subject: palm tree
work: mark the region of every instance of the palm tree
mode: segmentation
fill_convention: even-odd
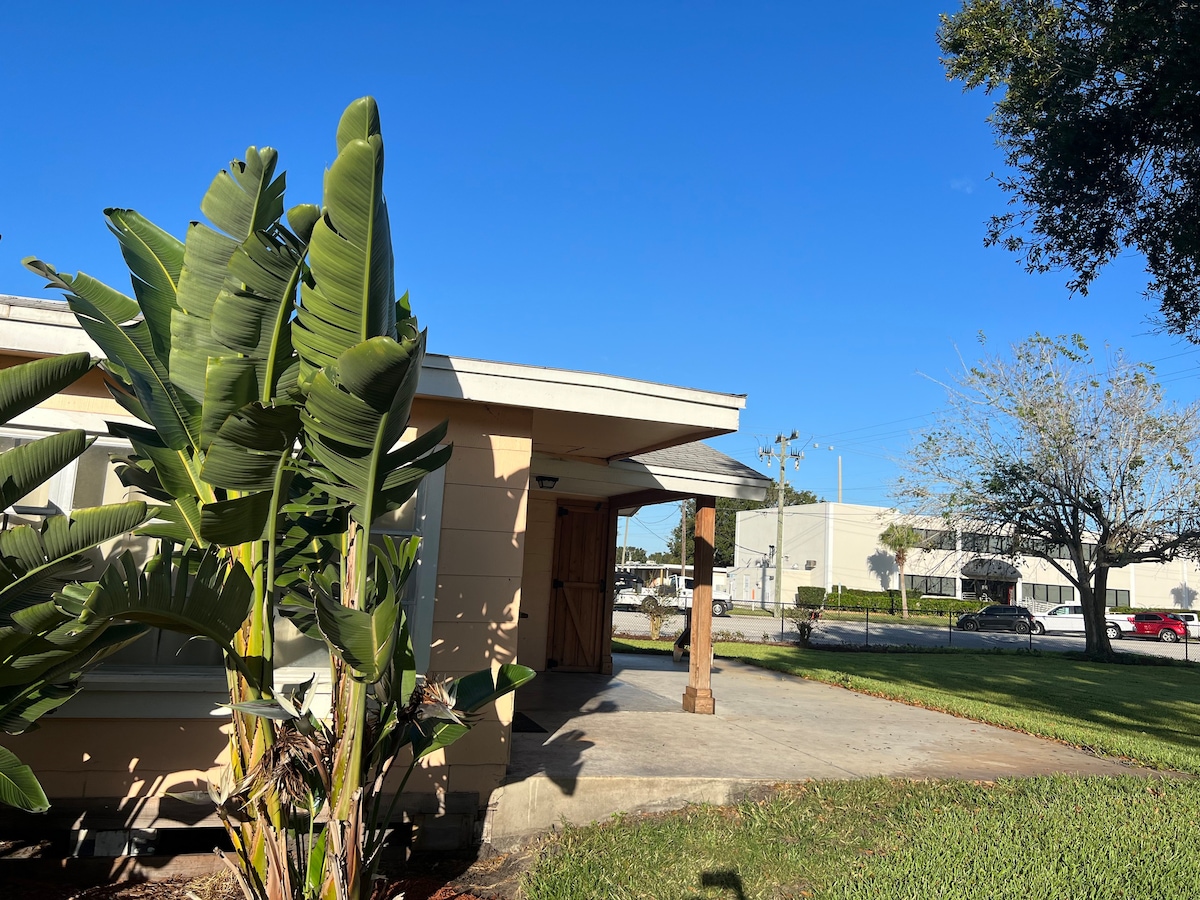
[[[894,555],[899,573],[901,600],[901,610],[902,618],[908,618],[908,609],[905,579],[905,569],[909,550],[917,548],[921,545],[921,536],[918,530],[907,524],[892,523],[879,536],[879,542]]]

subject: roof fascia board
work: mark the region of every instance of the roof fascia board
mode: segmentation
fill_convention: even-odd
[[[689,497],[710,496],[732,499],[763,500],[766,495],[766,486],[760,482],[684,470],[668,470],[670,474],[650,472],[646,467],[630,466],[606,466],[535,455],[531,465],[537,474],[569,479],[577,485],[584,484],[597,496],[618,496],[647,490],[662,491]]]
[[[704,430],[696,438],[737,431],[739,413],[745,406],[746,396],[673,386],[610,375],[429,354],[424,357],[418,390],[420,396],[691,426]],[[81,350],[102,356],[100,349],[92,342],[63,303],[0,295],[0,321],[4,322],[4,348],[23,353],[54,355]]]
[[[638,420],[694,425],[718,432],[736,432],[739,412],[745,405],[745,396],[676,387],[615,376],[426,354],[418,394],[425,396]]]

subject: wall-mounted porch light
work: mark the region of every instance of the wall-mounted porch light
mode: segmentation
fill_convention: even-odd
[[[535,479],[539,488],[543,490],[550,490],[554,488],[559,480],[557,477],[544,475],[536,475]]]

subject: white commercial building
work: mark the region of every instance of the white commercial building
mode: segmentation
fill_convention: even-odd
[[[891,522],[902,521],[921,530],[928,548],[909,552],[905,575],[908,591],[966,599],[985,599],[1010,603],[1065,603],[1076,599],[1076,592],[1067,579],[1047,561],[1028,557],[1011,560],[995,553],[995,540],[981,534],[947,529],[941,519],[900,516],[896,510],[873,506],[823,502],[784,508],[782,600],[790,606],[799,586],[824,587],[829,593],[841,588],[876,591],[899,589],[899,575],[894,555],[883,547],[878,538]],[[730,591],[736,604],[774,604],[778,512],[775,507],[737,513],[735,566],[729,572]],[[1189,609],[1199,607],[1200,570],[1195,561],[1179,559],[1169,563],[1139,564],[1109,571],[1107,605]]]

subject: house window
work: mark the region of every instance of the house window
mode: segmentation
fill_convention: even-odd
[[[956,579],[951,577],[905,575],[905,590],[917,592],[924,596],[934,596],[955,597]]]
[[[12,509],[20,517],[37,518],[110,503],[119,503],[129,499],[130,490],[121,483],[111,462],[111,455],[129,453],[129,445],[114,439],[96,440],[80,457],[70,463],[44,483],[14,503]],[[28,443],[48,434],[5,429],[0,432],[0,453]]]
[[[1039,584],[1024,582],[1022,586],[1022,597],[1026,600],[1033,600],[1057,604],[1072,603],[1075,598],[1075,590],[1072,586]]]
[[[445,467],[428,475],[423,479],[417,492],[403,507],[377,520],[376,527],[379,533],[399,537],[417,536],[422,538],[415,569],[407,582],[402,600],[412,640],[417,670],[424,673],[427,669],[432,640],[441,518],[445,479]]]
[[[48,481],[38,486],[11,505],[11,511],[22,517],[38,517],[51,515],[58,512],[69,512],[71,504],[71,483],[74,479],[67,474],[74,464],[69,464],[65,469],[56,474]],[[39,438],[47,435],[41,434],[6,431],[0,434],[0,452],[5,452],[30,443]]]

